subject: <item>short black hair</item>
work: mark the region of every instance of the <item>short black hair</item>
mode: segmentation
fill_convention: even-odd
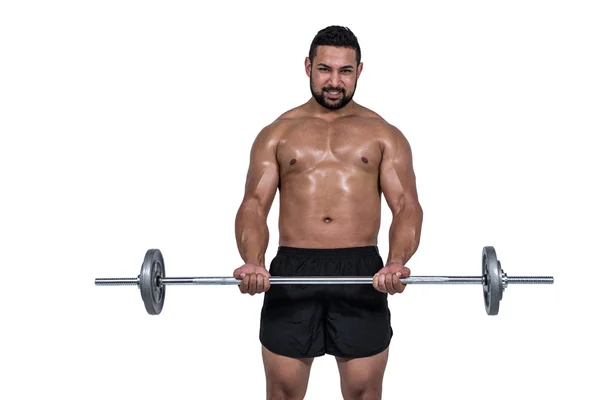
[[[316,54],[317,47],[321,45],[326,46],[345,47],[355,49],[357,64],[359,64],[361,60],[361,52],[357,37],[354,34],[349,28],[335,25],[332,25],[319,31],[314,38],[310,46],[309,54],[309,58],[312,63]]]

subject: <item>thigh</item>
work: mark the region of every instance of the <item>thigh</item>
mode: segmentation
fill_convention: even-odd
[[[340,380],[342,392],[344,399],[351,399],[367,397],[370,398],[381,398],[382,393],[383,379],[388,360],[389,348],[372,356],[352,359],[337,357],[336,358],[340,375]]]
[[[307,390],[311,366],[313,362],[313,358],[292,358],[273,353],[263,346],[262,349],[262,354],[266,378],[267,390],[267,399],[303,399]]]
[[[332,299],[328,304],[325,322],[325,336],[327,353],[343,358],[357,358],[368,357],[378,354],[387,349],[391,342],[393,331],[391,324],[391,316],[385,295],[381,293],[370,293],[366,292],[353,298],[343,298]]]
[[[325,324],[327,353],[344,358],[355,358],[368,357],[382,352],[389,346],[393,333],[391,322],[391,315],[388,305],[388,294],[379,292],[370,285],[342,285],[330,291],[327,302]],[[353,269],[347,268],[354,274],[361,276],[371,276],[381,268],[383,262],[379,256],[362,258]]]
[[[314,285],[272,285],[269,291],[265,293],[264,301],[261,313],[259,338],[263,346],[273,353],[292,358],[309,358],[321,356],[325,353],[325,341],[323,319],[324,308],[322,302]],[[296,264],[302,262],[288,257],[277,256],[274,260],[271,267],[271,274],[275,276],[292,276],[297,268]]]

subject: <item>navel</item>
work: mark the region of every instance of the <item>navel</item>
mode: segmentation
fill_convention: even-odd
[[[292,165],[293,165],[298,161],[296,159],[292,159],[289,164]]]
[[[323,220],[324,222],[329,223],[333,220],[329,217],[325,217]]]
[[[362,157],[361,159],[363,163],[364,162],[366,164],[368,164],[368,159],[366,157]]]

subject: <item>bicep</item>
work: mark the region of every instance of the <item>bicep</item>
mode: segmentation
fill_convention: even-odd
[[[380,169],[380,185],[387,202],[393,213],[397,213],[407,204],[418,204],[418,198],[412,153],[410,145],[402,133],[398,129],[394,128],[383,142],[383,154]]]
[[[262,212],[266,214],[271,206],[279,184],[279,169],[276,157],[276,151],[277,141],[273,134],[265,129],[258,134],[252,146],[250,154],[250,160],[246,179],[244,203],[258,206]]]

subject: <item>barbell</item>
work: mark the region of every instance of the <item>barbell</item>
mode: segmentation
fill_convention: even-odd
[[[165,299],[166,285],[238,285],[243,281],[232,277],[179,277],[169,278],[165,276],[165,265],[163,255],[159,249],[148,249],[141,267],[140,273],[137,278],[96,278],[95,285],[100,286],[137,286],[140,290],[142,299],[148,314],[157,315],[161,313]],[[493,246],[484,246],[482,253],[482,276],[413,276],[399,279],[404,284],[481,284],[483,288],[483,293],[485,308],[488,315],[497,315],[504,291],[509,284],[553,284],[555,279],[551,276],[521,276],[509,277],[502,269],[495,250]],[[373,284],[373,277],[357,276],[273,276],[269,278],[270,285],[279,284],[346,284]]]

